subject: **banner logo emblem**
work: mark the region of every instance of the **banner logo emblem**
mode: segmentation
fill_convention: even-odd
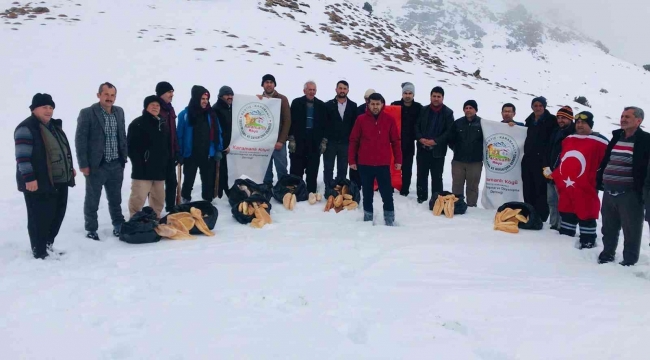
[[[512,170],[515,166],[520,155],[519,148],[514,138],[505,134],[494,134],[486,139],[485,156],[486,161],[484,162],[490,171],[503,174]]]
[[[273,115],[268,107],[261,103],[254,102],[244,105],[237,114],[237,122],[240,134],[244,138],[250,141],[257,142],[267,139],[271,135],[275,124]]]

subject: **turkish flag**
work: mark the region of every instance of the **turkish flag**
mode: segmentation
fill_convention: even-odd
[[[559,212],[575,213],[581,220],[597,219],[600,211],[600,202],[596,185],[596,174],[604,157],[608,143],[608,141],[596,135],[576,135],[568,136],[562,143],[562,150],[558,167],[553,171],[552,176],[557,189],[559,199],[558,208]]]
[[[394,157],[394,153],[391,157],[391,163],[390,167],[391,175],[391,183],[394,189],[401,191],[402,185],[402,170],[395,170]],[[401,106],[395,105],[391,105],[387,106],[384,106],[383,112],[387,113],[395,119],[397,126],[398,132],[401,136]],[[378,190],[378,184],[376,179],[374,182],[374,191]]]

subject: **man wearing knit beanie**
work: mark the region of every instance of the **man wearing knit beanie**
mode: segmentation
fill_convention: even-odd
[[[219,166],[219,182],[216,196],[222,198],[225,191],[227,197],[229,193],[228,184],[228,167],[227,156],[230,151],[230,145],[232,134],[232,106],[234,95],[233,89],[229,86],[225,86],[220,87],[217,101],[213,106],[218,118],[222,130],[223,144],[223,154]]]
[[[16,163],[16,178],[19,191],[23,192],[27,210],[28,232],[33,256],[38,259],[43,259],[53,254],[52,246],[65,216],[68,196],[68,188],[75,185],[74,179],[76,173],[73,167],[73,162],[69,143],[62,127],[62,120],[52,119],[55,104],[50,95],[38,93],[33,98],[30,107],[31,115],[17,126],[14,133]]]
[[[276,98],[281,100],[281,104],[280,123],[277,141],[274,148],[264,179],[264,184],[273,184],[273,164],[275,164],[278,180],[288,173],[288,167],[287,150],[286,145],[288,138],[291,125],[291,119],[290,106],[287,98],[275,90],[277,83],[274,76],[270,74],[265,74],[262,79],[262,83],[263,91],[262,95],[257,95],[261,99],[262,97],[271,98]]]
[[[571,135],[563,140],[558,166],[552,174],[559,196],[558,208],[561,219],[560,233],[571,237],[575,236],[578,225],[580,229],[580,249],[589,249],[595,246],[597,226],[596,220],[601,209],[596,182],[598,170],[601,166],[609,141],[601,135],[592,132],[593,116],[590,112],[581,112],[575,118],[576,135]]]
[[[413,162],[415,154],[415,126],[418,117],[422,109],[422,105],[414,100],[414,85],[409,82],[401,83],[402,93],[402,99],[394,102],[391,105],[401,106],[401,147],[403,160],[402,171],[402,188],[399,195],[408,196],[412,179],[412,174]]]
[[[544,168],[544,176],[548,179],[547,186],[547,201],[549,209],[549,224],[552,229],[560,231],[561,221],[560,214],[558,208],[558,197],[557,188],[554,182],[550,177],[551,172],[559,165],[560,160],[559,158],[562,151],[562,141],[570,135],[575,134],[575,127],[573,123],[573,109],[569,106],[564,106],[557,111],[557,121],[558,127],[555,128],[550,138],[550,145],[549,166]]]
[[[142,115],[131,122],[128,127],[127,136],[129,155],[131,162],[131,191],[128,203],[130,217],[133,217],[136,212],[141,211],[146,201],[160,219],[165,202],[165,180],[168,175],[170,159],[169,135],[168,128],[164,125],[165,120],[159,116],[162,101],[158,95],[152,95],[144,98]]]
[[[558,125],[558,119],[546,109],[547,101],[544,97],[535,97],[530,104],[533,111],[524,122],[527,129],[527,136],[524,145],[524,153],[521,164],[523,192],[524,201],[533,207],[539,215],[543,222],[546,222],[550,214],[547,196],[547,179],[544,174],[544,169],[550,166],[552,162],[550,154],[551,150],[551,137]]]
[[[174,108],[172,104],[174,93],[174,89],[169,82],[163,81],[157,84],[155,90],[157,95],[160,99],[160,110],[159,117],[164,120],[163,125],[167,129],[169,136],[169,153],[165,183],[165,209],[170,213],[176,204],[176,194],[178,183],[175,169],[177,165],[182,164],[183,159],[180,155],[180,150],[176,133],[176,122],[177,116]]]
[[[476,207],[478,201],[479,185],[482,171],[483,149],[483,136],[481,123],[481,119],[477,114],[478,106],[476,100],[467,100],[464,104],[463,111],[465,116],[458,119],[454,122],[451,128],[449,138],[449,145],[454,152],[452,163],[452,192],[462,201],[465,196],[468,207]]]

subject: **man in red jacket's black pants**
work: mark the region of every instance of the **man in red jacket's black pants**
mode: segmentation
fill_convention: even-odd
[[[374,93],[369,96],[369,102],[365,114],[358,117],[350,135],[349,144],[349,153],[348,157],[351,169],[358,170],[361,178],[363,197],[364,221],[373,221],[373,212],[374,180],[377,180],[383,203],[384,219],[387,226],[393,226],[395,217],[393,199],[393,192],[390,169],[391,159],[391,148],[395,161],[395,169],[401,170],[402,156],[399,132],[394,118],[382,111],[385,104],[384,98],[379,93]]]

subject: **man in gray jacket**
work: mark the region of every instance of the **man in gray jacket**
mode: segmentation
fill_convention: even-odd
[[[100,85],[97,96],[100,101],[87,108],[82,109],[79,115],[75,139],[76,150],[80,171],[85,175],[86,191],[84,205],[85,230],[88,232],[87,237],[94,240],[99,240],[97,213],[101,196],[102,187],[105,187],[113,229],[113,234],[118,237],[124,218],[121,208],[121,191],[123,180],[124,167],[127,160],[127,148],[124,112],[122,108],[113,105],[116,97],[116,87],[107,82]]]

